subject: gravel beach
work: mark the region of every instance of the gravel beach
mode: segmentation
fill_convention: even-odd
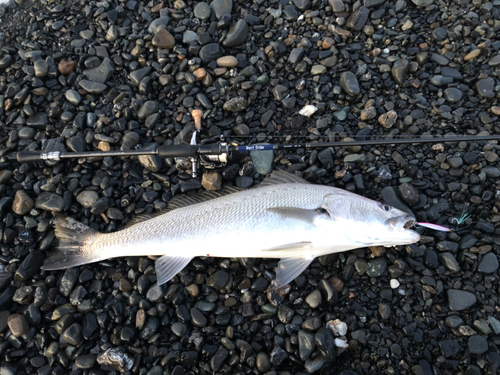
[[[213,170],[200,167],[198,178],[191,177],[191,162],[188,158],[112,157],[18,163],[14,155],[20,151],[68,152],[155,149],[161,145],[188,143],[195,128],[192,110],[203,110],[201,139],[221,138],[236,144],[317,142],[443,136],[500,134],[498,119],[500,115],[500,2],[420,0],[240,0],[174,1],[0,0],[0,374],[139,374],[143,375],[220,374],[364,374],[463,375],[495,374],[500,371],[500,315],[498,257],[500,249],[500,166],[496,141],[306,149],[233,155],[227,166]],[[239,259],[237,243],[233,258],[196,258],[168,284],[157,286],[153,260],[147,257],[119,258],[51,273],[39,269],[56,242],[51,218],[60,212],[104,233],[120,230],[134,217],[163,210],[174,196],[229,186],[255,187],[274,168],[296,174],[313,183],[339,187],[413,213],[418,220],[453,228],[450,233],[419,229],[423,240],[413,245],[385,248],[366,248],[317,258],[299,278],[277,292],[269,289],[279,259]]]

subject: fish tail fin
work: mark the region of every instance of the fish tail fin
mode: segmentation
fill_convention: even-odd
[[[56,249],[46,258],[42,267],[43,270],[57,270],[69,268],[99,261],[108,258],[103,252],[92,250],[91,244],[95,241],[97,237],[101,235],[99,232],[89,227],[82,223],[64,215],[56,215],[55,234],[60,242]]]

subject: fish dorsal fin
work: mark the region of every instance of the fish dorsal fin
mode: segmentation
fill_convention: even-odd
[[[126,229],[132,226],[151,219],[171,211],[172,210],[167,208],[167,209],[162,210],[149,214],[141,214],[136,216],[129,221],[124,228],[125,229]]]
[[[191,195],[180,195],[175,197],[171,199],[168,205],[168,209],[171,210],[207,201],[218,198],[235,193],[245,190],[245,189],[233,186],[227,186],[217,191],[204,191]]]
[[[146,221],[169,212],[176,209],[218,198],[227,195],[242,191],[245,189],[232,186],[227,186],[218,191],[205,191],[191,195],[182,195],[171,198],[167,208],[150,214],[144,214],[138,215],[131,220],[124,228],[128,228],[139,223]]]
[[[218,198],[245,190],[245,189],[233,186],[227,186],[217,191],[202,191],[202,192],[190,195],[183,194],[172,198],[168,204],[168,208],[151,214],[136,215],[124,228],[128,228],[139,223],[146,221],[173,210],[203,202]],[[260,184],[255,186],[254,188],[258,188],[268,186],[289,183],[298,183],[309,184],[309,182],[293,174],[281,170],[277,170],[272,172],[270,176],[264,179]]]
[[[310,184],[309,182],[302,178],[290,173],[280,170],[276,170],[271,173],[271,175],[263,180],[258,186],[254,186],[258,188],[267,186],[283,184],[290,183],[295,183]]]

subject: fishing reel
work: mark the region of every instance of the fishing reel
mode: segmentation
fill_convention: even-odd
[[[228,146],[222,135],[218,138],[212,138],[201,140],[198,145],[197,136],[201,130],[198,129],[193,132],[190,145],[198,147],[198,153],[190,158],[192,165],[192,177],[195,178],[198,176],[197,166],[198,162],[207,169],[214,169],[221,168],[226,166],[229,158]],[[210,150],[214,147],[219,148],[220,153],[203,152],[203,150]]]

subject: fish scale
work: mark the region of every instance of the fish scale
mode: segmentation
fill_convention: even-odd
[[[94,243],[93,251],[107,251],[111,248],[126,256],[144,255],[146,250],[149,255],[164,255],[166,250],[175,252],[188,246],[192,252],[192,256],[202,256],[207,255],[224,257],[239,256],[234,250],[245,251],[245,257],[276,257],[263,250],[284,244],[311,240],[315,234],[312,225],[306,227],[302,221],[295,219],[284,219],[279,215],[268,211],[269,208],[282,207],[293,207],[305,209],[316,209],[321,205],[323,198],[329,191],[327,187],[308,185],[298,187],[294,184],[285,184],[278,187],[271,186],[260,189],[250,190],[175,210],[142,223],[137,224],[122,231],[109,234],[103,234]],[[221,245],[229,240],[245,241],[250,235],[255,235],[251,244],[241,243],[235,248],[226,248]],[[168,250],[164,247],[168,242]],[[294,230],[301,230],[296,234]]]
[[[179,198],[180,204],[172,210],[113,233],[100,233],[71,218],[58,218],[56,225],[56,235],[61,242],[58,248],[45,262],[43,268],[48,270],[61,269],[122,256],[160,255],[156,262],[157,284],[165,283],[177,274],[196,256],[281,258],[273,286],[279,288],[299,276],[317,256],[368,246],[382,245],[387,246],[412,243],[421,239],[417,233],[407,228],[415,220],[411,215],[389,206],[334,187],[310,184],[295,176],[278,172],[259,187],[213,198],[208,192],[199,201]]]

